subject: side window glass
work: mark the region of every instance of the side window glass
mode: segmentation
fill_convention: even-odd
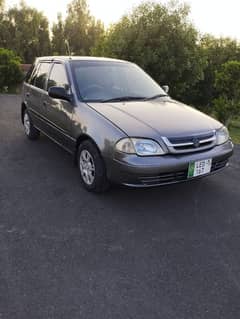
[[[37,75],[38,67],[39,69],[39,65],[40,64],[36,65],[29,79],[29,80],[28,84],[29,82],[32,86],[33,85],[35,84],[35,80]]]
[[[35,86],[41,89],[44,89],[44,91],[46,87],[46,83],[50,67],[50,63],[40,63],[35,81]]]
[[[49,77],[47,89],[54,86],[61,87],[65,88],[67,90],[69,89],[69,85],[67,76],[66,71],[64,65],[57,63],[56,62],[53,66],[52,70]]]
[[[26,83],[30,83],[31,79],[31,77],[35,68],[35,64],[32,64],[30,68],[26,74],[25,77],[25,81]]]

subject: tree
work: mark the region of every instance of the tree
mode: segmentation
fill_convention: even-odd
[[[66,54],[66,49],[65,40],[64,29],[65,27],[63,19],[61,14],[58,14],[58,19],[57,23],[53,24],[52,31],[52,49],[53,55],[62,55]]]
[[[5,0],[0,0],[0,11],[3,10],[5,4]]]
[[[149,2],[147,2],[134,9],[132,13],[126,15],[116,24],[111,27],[104,40],[102,40],[93,51],[96,55],[108,56],[130,60],[137,63],[153,76],[154,79],[161,84],[170,84],[172,97],[183,99],[194,84],[202,78],[204,62],[197,44],[198,40],[198,33],[191,23],[188,21],[189,7],[185,5],[180,5],[175,2],[166,5]]]
[[[13,88],[16,85],[22,81],[23,77],[22,70],[21,72],[20,65],[20,58],[16,56],[14,52],[6,49],[0,48],[0,92]]]
[[[96,44],[98,40],[104,32],[104,28],[102,23],[94,18],[90,13],[86,0],[73,0],[68,7],[68,11],[67,16],[65,21],[64,32],[65,39],[69,40],[70,47],[74,55],[89,55],[92,49]]]
[[[5,1],[4,0],[0,0],[0,12],[4,7]]]
[[[0,46],[13,50],[20,56],[25,63],[32,63],[35,57],[40,56],[48,55],[50,52],[50,42],[48,26],[48,21],[46,17],[40,12],[33,8],[29,7],[22,1],[19,8],[16,6],[10,9],[5,13],[3,18],[1,22],[0,31]]]
[[[213,100],[218,96],[215,85],[215,73],[220,71],[222,65],[227,62],[231,60],[236,60],[240,61],[240,47],[239,43],[235,40],[228,38],[216,38],[210,35],[206,35],[201,38],[199,45],[203,59],[205,60],[204,74],[203,79],[198,82],[189,92],[189,101],[196,105],[201,107],[205,109],[211,105]]]
[[[214,110],[219,120],[223,122],[227,127],[231,121],[235,117],[240,115],[240,61],[230,61],[224,64],[223,64],[220,70],[216,72],[215,83],[215,87],[219,96],[214,102]]]

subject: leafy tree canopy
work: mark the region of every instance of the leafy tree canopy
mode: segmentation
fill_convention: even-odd
[[[228,38],[216,38],[210,35],[204,35],[201,39],[199,44],[203,58],[205,61],[204,74],[203,79],[196,84],[189,93],[189,99],[194,105],[203,106],[210,106],[212,102],[218,95],[215,85],[215,73],[221,69],[222,64],[232,60],[236,60],[240,61],[240,47],[239,43],[235,40]]]
[[[214,102],[215,111],[219,119],[223,122],[228,126],[231,120],[235,117],[240,115],[240,61],[230,61],[224,64],[223,64],[220,70],[216,72],[215,83],[215,87],[219,95],[219,96]]]
[[[3,9],[5,1],[4,0],[0,0],[0,11]]]
[[[214,100],[220,96],[220,92],[215,84],[215,74],[223,70],[221,66],[231,60],[240,61],[240,44],[235,40],[227,38],[216,38],[210,34],[201,36],[189,20],[189,7],[176,1],[171,1],[165,4],[153,2],[146,2],[137,7],[105,31],[102,22],[94,18],[90,13],[87,0],[72,0],[68,7],[66,20],[59,13],[57,22],[52,26],[52,38],[50,42],[48,20],[42,13],[28,6],[22,1],[20,5],[4,11],[4,0],[0,0],[0,47],[13,50],[21,57],[24,63],[31,63],[36,56],[53,55],[67,55],[65,40],[68,40],[73,55],[89,55],[113,57],[129,60],[138,64],[142,67],[160,84],[169,84],[171,89],[170,95],[209,112]],[[228,98],[225,93],[224,99]]]
[[[57,24],[55,22],[52,28],[52,49],[53,55],[65,55],[66,53],[65,37],[64,33],[65,25],[61,14],[58,14]]]
[[[171,88],[171,94],[177,98],[183,98],[189,89],[198,81],[202,79],[203,73],[204,60],[202,59],[201,52],[198,46],[198,33],[188,19],[189,7],[175,2],[165,5],[157,3],[147,2],[134,9],[132,13],[123,17],[119,22],[111,27],[104,41],[101,41],[93,52],[94,54],[125,59],[135,62],[141,66],[149,73],[161,84],[170,84]]]
[[[216,72],[216,77],[215,86],[219,94],[224,95],[227,99],[231,100],[231,99],[235,100],[240,101],[240,62],[238,61],[230,61],[224,64],[223,64],[220,70]]]
[[[0,48],[0,92],[2,92],[14,86],[18,83],[20,83],[23,77],[23,75],[20,68],[20,58],[16,56],[14,52],[6,49]]]
[[[8,10],[0,20],[0,46],[13,50],[22,58],[25,63],[31,63],[36,56],[42,56],[50,54],[50,42],[48,25],[48,21],[46,17],[40,12],[35,9],[30,7],[25,4],[22,0],[19,7],[16,6]]]
[[[94,18],[90,13],[87,2],[86,0],[73,0],[69,5],[66,19],[67,20],[63,21],[61,15],[58,16],[58,22],[54,25],[52,30],[53,36],[52,40],[53,48],[53,52],[60,54],[66,54],[65,40],[68,40],[71,50],[74,55],[90,55],[91,50],[96,44],[96,43],[103,34],[104,32],[104,27],[101,21]]]

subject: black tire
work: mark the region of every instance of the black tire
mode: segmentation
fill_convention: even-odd
[[[40,135],[40,131],[39,130],[35,128],[33,124],[30,116],[26,108],[23,113],[23,123],[26,136],[31,140],[36,140],[38,139]],[[27,122],[27,118],[28,120],[28,125]]]
[[[105,163],[104,162],[99,151],[93,142],[89,140],[87,140],[83,142],[79,145],[77,157],[78,163],[78,167],[79,169],[81,182],[86,189],[91,192],[100,193],[107,191],[110,185],[110,184],[107,178]],[[91,175],[94,175],[94,179],[93,179],[92,183],[87,183],[86,180],[86,175],[85,177],[85,181],[84,179],[80,163],[81,161],[81,156],[88,152],[89,153],[91,157],[90,158],[91,163],[94,165],[94,173]]]

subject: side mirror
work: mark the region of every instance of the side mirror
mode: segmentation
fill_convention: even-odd
[[[67,92],[63,87],[59,87],[53,86],[48,89],[48,94],[51,98],[60,99],[68,101],[71,101],[71,97],[70,96]]]
[[[169,92],[169,86],[168,85],[164,85],[163,87],[162,85],[162,88],[167,95]]]

